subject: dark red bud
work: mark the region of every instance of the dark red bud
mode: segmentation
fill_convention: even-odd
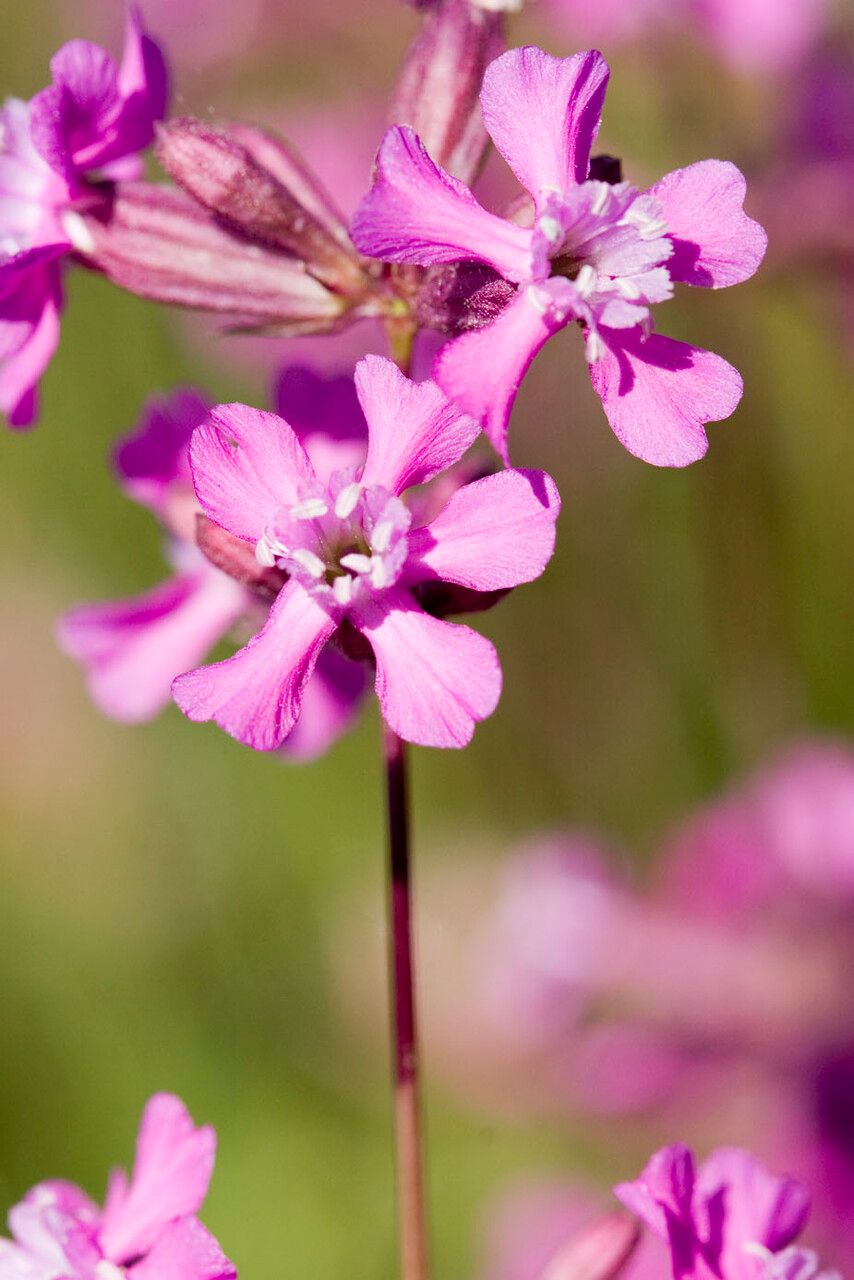
[[[287,575],[277,568],[267,568],[259,563],[251,545],[228,532],[201,513],[196,513],[196,542],[203,554],[213,565],[267,600],[275,599],[287,580]]]
[[[226,314],[238,321],[271,327],[282,333],[305,333],[327,331],[339,325],[346,312],[346,300],[331,292],[292,257],[250,243],[217,223],[199,204],[184,193],[160,184],[125,183],[105,190],[101,207],[67,214],[63,223],[80,258],[121,286],[141,296],[163,302]]]
[[[228,127],[215,128],[193,118],[176,119],[158,130],[157,154],[164,168],[181,187],[230,227],[254,241],[286,251],[304,263],[313,276],[347,295],[364,291],[366,279],[357,254],[350,243],[333,234],[288,185],[284,185]],[[255,151],[260,155],[265,148],[256,141]],[[297,187],[305,191],[305,173]]]

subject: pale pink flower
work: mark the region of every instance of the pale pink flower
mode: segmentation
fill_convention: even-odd
[[[214,1238],[195,1217],[205,1198],[213,1169],[216,1140],[211,1127],[196,1128],[182,1102],[170,1094],[155,1094],[147,1103],[141,1120],[133,1174],[129,1181],[120,1169],[111,1175],[103,1208],[99,1208],[79,1187],[64,1181],[38,1183],[8,1214],[12,1240],[0,1239],[0,1280],[122,1280],[227,1280],[234,1280],[237,1272]]]
[[[677,1143],[656,1153],[636,1181],[616,1186],[615,1195],[669,1246],[674,1280],[842,1280],[835,1273],[819,1272],[817,1255],[793,1244],[803,1231],[809,1214],[810,1198],[807,1188],[794,1178],[773,1176],[754,1155],[738,1148],[722,1148],[714,1152],[697,1168],[692,1151]]]
[[[765,232],[742,211],[746,185],[740,172],[728,162],[707,160],[667,175],[645,193],[628,183],[600,181],[590,159],[609,75],[606,63],[595,51],[560,60],[528,46],[505,53],[487,68],[481,95],[486,130],[531,197],[509,221],[487,212],[465,186],[437,167],[412,129],[397,126],[388,132],[378,153],[375,184],[353,220],[353,238],[360,249],[384,260],[428,265],[472,261],[489,266],[512,292],[497,317],[449,342],[438,355],[432,375],[451,398],[480,422],[505,461],[509,415],[518,387],[534,356],[552,334],[574,322],[582,327],[592,380],[613,430],[630,452],[656,465],[683,466],[704,455],[708,444],[703,424],[730,416],[740,399],[743,384],[736,370],[716,355],[653,333],[650,306],[671,297],[675,282],[717,288],[741,282],[755,273],[765,251]]]
[[[174,698],[191,720],[212,720],[246,744],[265,751],[279,746],[299,719],[304,689],[321,654],[334,639],[354,656],[372,659],[376,668],[375,687],[386,722],[404,739],[425,745],[461,747],[470,740],[476,723],[493,712],[502,687],[498,658],[490,642],[469,628],[438,619],[423,608],[418,595],[450,584],[476,592],[499,592],[540,575],[552,553],[559,500],[553,481],[542,473],[507,471],[460,487],[429,523],[417,524],[403,494],[457,463],[478,435],[478,425],[449,404],[434,383],[410,383],[389,360],[368,356],[356,366],[356,389],[369,428],[364,464],[321,475],[285,420],[241,405],[219,406],[194,433],[190,453],[196,492],[204,513],[228,534],[253,548],[260,565],[289,575],[262,630],[232,658],[178,677],[173,686]]]

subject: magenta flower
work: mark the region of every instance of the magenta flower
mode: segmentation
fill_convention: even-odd
[[[819,1274],[818,1261],[812,1251],[792,1245],[803,1230],[809,1214],[810,1198],[806,1186],[791,1177],[776,1178],[749,1152],[734,1148],[717,1149],[697,1170],[692,1151],[678,1143],[656,1153],[636,1181],[616,1186],[615,1194],[625,1206],[640,1217],[656,1235],[666,1241],[670,1251],[674,1280],[835,1280],[829,1271]]]
[[[305,686],[317,661],[334,638],[348,653],[376,661],[376,690],[386,722],[402,737],[422,745],[461,747],[496,706],[501,688],[500,666],[492,644],[471,629],[433,617],[420,602],[447,583],[477,592],[497,592],[538,577],[552,554],[559,500],[553,481],[541,472],[506,471],[460,487],[429,523],[417,524],[403,494],[457,462],[479,434],[477,424],[448,403],[433,383],[411,383],[388,360],[369,355],[356,366],[356,389],[369,429],[364,465],[343,468],[326,477],[315,467],[291,426],[280,418],[237,404],[217,407],[193,435],[190,456],[197,496],[206,515],[226,532],[252,546],[261,565],[289,575],[262,630],[232,658],[178,677],[173,686],[174,698],[192,721],[213,720],[245,744],[265,751],[279,746],[299,719]]]
[[[149,403],[139,428],[119,444],[114,464],[126,494],[150,510],[168,534],[166,553],[175,571],[172,577],[139,597],[71,609],[59,622],[58,639],[65,652],[83,664],[92,701],[109,717],[129,724],[152,718],[171,701],[171,683],[178,674],[203,661],[210,649],[240,625],[254,632],[263,624],[282,575],[273,584],[248,551],[237,578],[212,562],[197,544],[197,525],[202,516],[192,485],[187,447],[194,429],[208,417],[208,403],[196,392],[186,391]],[[286,369],[279,381],[277,405],[289,418],[319,473],[326,475],[357,458],[365,440],[365,424],[349,378],[322,379],[305,369]],[[305,712],[282,748],[289,756],[307,760],[323,753],[351,723],[364,689],[363,669],[332,648],[324,653],[305,692]],[[215,561],[223,549],[211,547]]]
[[[145,34],[137,11],[130,10],[123,59],[119,67],[101,47],[78,39],[63,46],[51,61],[52,84],[27,103],[9,98],[0,110],[0,407],[14,427],[30,425],[37,414],[37,385],[57,346],[62,298],[62,259],[73,251],[74,205],[86,201],[88,173],[127,177],[138,173],[137,153],[152,142],[155,121],[164,113],[168,81],[159,47]]]
[[[232,1280],[238,1274],[213,1237],[195,1217],[207,1193],[214,1162],[216,1139],[211,1127],[195,1128],[183,1102],[169,1094],[155,1094],[147,1103],[141,1121],[132,1177],[129,1182],[121,1170],[112,1173],[103,1209],[98,1207],[75,1185],[60,1180],[40,1183],[8,1214],[12,1240],[0,1239],[0,1279],[5,1280],[110,1280],[125,1275],[132,1280]]]
[[[727,162],[708,160],[668,174],[646,193],[627,183],[599,181],[590,161],[608,78],[608,66],[596,51],[561,60],[528,46],[507,52],[488,67],[480,95],[485,123],[495,145],[529,193],[533,207],[506,220],[484,210],[465,187],[436,166],[413,131],[397,126],[388,131],[378,154],[375,184],[354,218],[353,238],[361,250],[391,261],[430,264],[476,261],[489,265],[514,290],[508,303],[493,320],[454,339],[437,356],[432,376],[453,400],[479,421],[506,462],[508,420],[515,394],[534,356],[553,333],[576,321],[581,326],[592,380],[614,432],[630,452],[655,465],[683,466],[702,456],[708,446],[703,424],[729,416],[742,396],[738,372],[716,354],[652,333],[651,305],[670,298],[675,282],[718,288],[744,281],[756,271],[766,248],[765,232],[742,211],[746,183],[738,170]]]

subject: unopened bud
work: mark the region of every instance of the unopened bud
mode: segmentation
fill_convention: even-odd
[[[600,1218],[577,1234],[562,1248],[547,1267],[539,1280],[615,1280],[630,1259],[640,1239],[641,1227],[637,1220],[618,1211]]]
[[[483,123],[479,97],[484,72],[488,64],[505,50],[503,13],[470,0],[440,0],[427,6],[423,23],[407,54],[392,100],[391,123],[409,125],[418,133],[433,160],[462,181],[470,183],[477,174],[489,142]]]
[[[161,302],[226,314],[237,322],[268,327],[283,335],[330,331],[341,324],[347,313],[347,302],[310,275],[301,262],[232,234],[186,194],[165,186],[141,182],[120,184],[105,191],[102,206],[70,213],[65,227],[83,261],[132,293]]]
[[[166,171],[190,195],[230,227],[257,243],[284,250],[304,263],[311,274],[329,286],[349,295],[363,290],[366,282],[359,258],[348,241],[332,233],[291,187],[286,185],[257,158],[265,150],[258,141],[252,150],[227,127],[215,128],[189,117],[172,121],[158,131],[157,155]],[[304,170],[296,184],[304,192],[307,183]]]
[[[203,514],[197,512],[195,533],[197,545],[210,563],[266,600],[275,599],[287,580],[287,575],[277,568],[264,566],[260,564],[251,545],[220,527]]]

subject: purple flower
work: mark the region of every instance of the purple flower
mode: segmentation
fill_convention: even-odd
[[[124,1275],[134,1280],[234,1280],[236,1269],[195,1216],[207,1193],[214,1162],[216,1139],[211,1127],[196,1128],[182,1102],[170,1094],[156,1094],[148,1101],[140,1124],[134,1168],[130,1182],[121,1170],[112,1174],[102,1210],[74,1185],[60,1180],[40,1183],[8,1214],[12,1240],[0,1239],[0,1279],[13,1280],[117,1280]]]
[[[29,426],[37,415],[37,385],[57,346],[62,298],[62,259],[73,250],[75,204],[86,202],[86,175],[96,171],[107,177],[138,175],[137,153],[152,142],[155,122],[165,110],[167,83],[165,68],[158,46],[145,34],[137,11],[130,10],[123,60],[119,67],[101,47],[79,40],[66,43],[51,60],[52,84],[27,103],[9,98],[0,110],[0,407],[13,426]]]
[[[324,475],[312,462],[292,427],[280,418],[237,404],[217,407],[193,435],[190,456],[197,496],[206,515],[227,533],[253,547],[260,565],[289,575],[262,630],[232,658],[178,677],[173,686],[174,698],[192,721],[213,720],[240,741],[263,751],[278,747],[299,719],[305,687],[320,656],[333,639],[355,656],[374,659],[377,691],[385,721],[403,738],[423,745],[461,747],[496,706],[501,688],[500,666],[492,644],[470,628],[445,622],[427,612],[418,598],[449,584],[477,592],[501,591],[539,576],[552,554],[559,500],[553,481],[541,472],[506,471],[460,487],[429,523],[419,524],[402,495],[456,463],[478,435],[478,425],[449,404],[434,383],[410,383],[389,360],[368,356],[356,366],[356,391],[369,428],[365,462]]]
[[[505,461],[508,419],[515,394],[534,356],[552,334],[574,321],[582,326],[592,381],[615,433],[630,452],[656,465],[684,466],[702,456],[708,446],[703,424],[729,416],[740,399],[742,384],[736,369],[714,354],[651,332],[651,305],[671,297],[675,282],[718,288],[744,281],[755,272],[766,248],[765,232],[742,211],[746,183],[738,170],[727,162],[708,160],[668,174],[646,193],[624,182],[613,184],[591,177],[590,151],[597,132],[608,76],[608,66],[596,51],[561,60],[528,46],[505,53],[487,68],[481,95],[485,124],[496,146],[530,195],[525,208],[506,221],[486,211],[465,187],[436,166],[413,131],[397,126],[388,131],[378,154],[375,184],[355,216],[352,236],[360,249],[386,260],[427,264],[472,261],[484,262],[514,287],[511,300],[490,323],[461,335],[440,351],[432,374],[448,395],[480,422]]]
[[[152,718],[171,701],[171,683],[178,674],[203,661],[210,649],[240,625],[254,632],[264,621],[281,575],[270,586],[269,577],[247,549],[237,576],[216,566],[197,545],[197,523],[203,518],[193,490],[187,450],[194,428],[207,419],[208,403],[196,392],[184,391],[148,404],[139,428],[120,443],[115,455],[115,467],[126,494],[153,512],[168,535],[166,553],[174,569],[173,576],[146,593],[134,598],[74,608],[59,621],[58,638],[65,652],[83,664],[92,700],[108,717],[132,724]],[[304,368],[285,369],[279,381],[277,397],[279,412],[286,413],[320,474],[326,474],[357,459],[365,438],[365,425],[349,378],[320,378]],[[289,756],[307,760],[323,753],[351,723],[364,689],[363,669],[332,648],[324,653],[305,692],[304,714],[282,748]],[[217,562],[234,551],[218,544],[207,549]]]
[[[734,1148],[718,1148],[697,1170],[693,1153],[687,1147],[677,1144],[657,1151],[636,1181],[616,1186],[615,1194],[625,1206],[640,1217],[654,1233],[668,1243],[675,1280],[832,1280],[831,1273],[818,1274],[818,1263],[811,1251],[790,1247],[803,1230],[809,1214],[810,1198],[805,1186],[793,1178],[773,1176],[750,1152]]]

